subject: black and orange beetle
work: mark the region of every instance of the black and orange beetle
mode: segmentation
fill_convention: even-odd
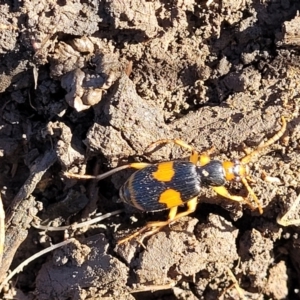
[[[145,163],[133,163],[118,167],[103,174],[97,176],[72,174],[67,172],[65,175],[72,178],[101,180],[115,173],[128,168],[133,168],[138,170],[129,177],[120,190],[120,197],[122,201],[142,211],[149,212],[170,209],[168,220],[151,222],[133,234],[119,241],[119,244],[129,240],[147,231],[144,237],[149,236],[158,231],[172,222],[195,211],[197,204],[197,199],[200,193],[202,186],[210,186],[218,194],[231,200],[248,204],[252,209],[253,206],[247,197],[232,195],[224,186],[227,181],[241,181],[244,185],[255,202],[260,213],[262,214],[263,210],[257,197],[248,183],[249,175],[249,169],[248,164],[254,155],[259,154],[264,149],[272,144],[282,137],[286,129],[286,119],[282,117],[282,127],[272,138],[258,148],[239,160],[227,161],[211,160],[209,156],[210,151],[200,154],[191,146],[180,140],[172,140],[166,139],[155,142],[150,146],[151,150],[161,144],[173,143],[191,151],[189,161],[172,161],[160,162],[155,164]],[[177,207],[187,203],[187,210],[183,212],[177,213]]]

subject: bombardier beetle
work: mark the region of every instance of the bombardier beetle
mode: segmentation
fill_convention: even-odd
[[[239,160],[235,159],[231,161],[210,160],[210,151],[200,154],[191,146],[181,140],[175,139],[165,139],[159,140],[150,145],[149,149],[155,148],[161,144],[173,143],[192,152],[187,162],[182,160],[159,162],[154,164],[138,162],[121,166],[97,176],[85,175],[79,175],[67,172],[64,174],[68,177],[82,179],[92,179],[101,180],[115,173],[128,168],[132,168],[138,170],[132,174],[121,188],[119,194],[121,200],[143,212],[149,212],[170,209],[167,221],[155,221],[147,224],[139,230],[131,235],[119,241],[119,244],[127,241],[145,232],[144,237],[149,236],[157,232],[162,228],[179,219],[190,214],[195,211],[197,204],[197,199],[203,186],[209,186],[218,194],[228,199],[242,203],[248,204],[252,209],[254,208],[247,196],[231,195],[224,185],[228,181],[242,182],[246,188],[249,194],[255,202],[260,214],[264,213],[262,207],[257,197],[248,182],[250,178],[248,164],[254,156],[260,153],[266,148],[281,138],[286,129],[286,119],[281,117],[282,127],[276,134],[262,145]],[[187,204],[187,209],[182,212],[177,212],[179,206]]]

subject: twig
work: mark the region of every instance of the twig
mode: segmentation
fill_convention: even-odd
[[[74,229],[73,230],[84,227],[89,225],[94,224],[112,216],[118,214],[122,213],[125,210],[120,209],[95,218],[90,220],[79,223],[72,224],[67,226],[55,227],[41,225],[37,225],[33,223],[32,222],[32,226],[38,229],[49,231],[62,231],[70,229]]]
[[[29,176],[17,194],[12,201],[9,208],[6,213],[6,225],[8,226],[14,216],[14,212],[15,212],[22,201],[31,195],[34,190],[47,170],[54,164],[57,159],[56,152],[53,148],[45,153],[41,156],[35,161],[30,169],[30,174]]]
[[[38,211],[34,209],[35,203],[35,199],[31,195],[45,173],[55,162],[57,158],[55,149],[51,149],[36,159],[30,170],[30,174],[25,182],[13,200],[10,206],[6,212],[6,230],[2,264],[0,270],[0,282],[4,277],[9,268],[15,254],[21,243],[26,239],[30,225],[34,216]]]
[[[51,246],[33,255],[27,259],[11,272],[3,281],[0,286],[0,292],[1,292],[3,288],[13,276],[22,271],[24,267],[32,261],[41,256],[58,248],[66,245],[70,243],[75,241],[77,239],[72,238],[70,239],[57,244]]]
[[[129,292],[132,293],[136,293],[148,291],[153,291],[151,292],[162,290],[170,289],[174,287],[175,285],[175,281],[173,281],[167,284],[161,285],[152,285],[142,286],[131,291]]]
[[[244,295],[243,291],[240,287],[238,282],[235,276],[232,272],[227,266],[226,268],[227,272],[233,282],[233,284],[222,293],[221,297],[225,295],[225,293],[233,287],[235,287],[235,288],[239,295],[240,299],[244,300],[245,299],[246,299]]]

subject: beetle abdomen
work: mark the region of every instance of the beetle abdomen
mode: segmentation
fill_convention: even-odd
[[[148,166],[134,173],[125,183],[120,190],[120,197],[122,201],[140,210],[147,211],[154,211],[166,209],[184,204],[186,202],[200,193],[200,184],[196,170],[196,166],[192,162],[178,161],[169,161]]]

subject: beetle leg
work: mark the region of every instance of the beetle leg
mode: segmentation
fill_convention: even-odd
[[[196,151],[194,147],[179,139],[161,139],[151,144],[145,151],[149,153],[149,152],[153,152],[160,144],[166,144],[173,143],[177,145],[190,151],[191,151],[191,154],[189,159],[190,161],[191,162],[195,164],[198,162],[199,156],[198,152]]]
[[[217,193],[217,194],[222,196],[223,197],[237,202],[246,203],[250,206],[251,209],[256,209],[247,198],[241,196],[229,194],[231,193],[223,186],[215,186],[211,188]],[[258,206],[260,213],[262,213],[262,209],[256,196],[251,188],[248,184],[248,183],[245,184],[244,181],[243,182],[245,185],[248,191],[251,195],[252,197],[254,194],[254,197],[253,197]],[[251,193],[250,191],[251,189]]]
[[[255,150],[254,150],[244,157],[241,160],[242,163],[245,164],[249,163],[254,155],[256,155],[260,153],[267,147],[279,140],[283,135],[286,130],[286,121],[284,117],[282,115],[281,119],[282,123],[282,126],[280,130],[271,138]]]
[[[225,188],[227,187],[221,186],[213,186],[212,189],[218,194],[224,197],[225,198],[238,202],[247,202],[246,198],[245,198],[241,196],[229,194],[231,193]]]
[[[179,139],[162,139],[155,142],[154,142],[147,147],[146,152],[151,152],[155,150],[160,144],[168,144],[173,143],[177,145],[187,149],[191,151],[195,151],[194,147]]]
[[[248,183],[247,179],[245,178],[241,178],[242,182],[246,188],[248,192],[254,200],[256,204],[260,214],[263,214],[263,209],[256,195],[251,187]]]
[[[193,198],[187,202],[187,210],[183,212],[177,214],[177,208],[179,207],[174,207],[170,209],[168,220],[164,221],[158,221],[150,222],[139,230],[133,234],[125,238],[118,241],[118,244],[121,244],[130,240],[147,231],[143,237],[141,238],[143,239],[150,236],[159,231],[164,227],[177,220],[194,212],[197,206],[197,197]]]
[[[93,176],[95,175],[85,175],[75,174],[68,172],[64,172],[64,175],[70,178],[85,179],[92,179],[101,180],[114,174],[122,170],[130,168],[139,169],[137,170],[142,169],[150,165],[152,165],[148,163],[133,163],[125,165],[113,169],[105,173],[99,175]]]
[[[148,230],[151,229],[146,235],[144,235],[142,239],[143,239],[148,236],[150,236],[157,232],[162,228],[169,224],[168,222],[171,216],[171,218],[174,218],[176,215],[177,211],[177,207],[172,207],[170,210],[169,215],[169,219],[166,221],[156,221],[147,223],[146,225],[134,233],[120,240],[119,240],[117,244],[121,244],[130,240],[138,236]]]
[[[198,162],[200,166],[203,166],[209,163],[211,159],[210,160],[210,155],[215,151],[215,147],[212,147],[212,148],[204,152],[199,155]]]
[[[171,216],[172,210],[170,211],[169,215],[168,224],[169,224],[174,221],[179,219],[192,213],[195,211],[198,203],[197,199],[199,198],[197,197],[195,197],[193,198],[187,202],[187,210],[183,212],[176,214],[174,215],[176,216]],[[171,219],[169,218],[172,217]]]
[[[160,144],[164,144],[173,143],[177,145],[190,151],[191,151],[191,154],[189,158],[189,161],[196,165],[199,163],[200,166],[203,166],[210,162],[210,154],[214,151],[214,147],[205,152],[201,154],[198,153],[194,147],[181,140],[177,139],[161,139],[151,144],[146,150],[146,152],[151,152],[155,150]]]

